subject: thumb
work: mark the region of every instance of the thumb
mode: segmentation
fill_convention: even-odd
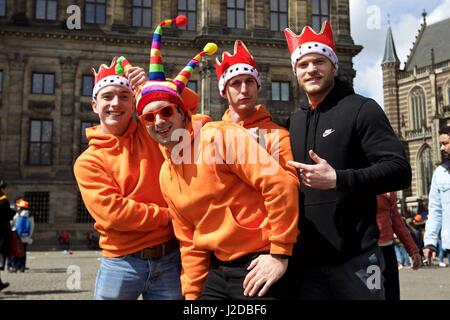
[[[317,164],[322,162],[324,160],[318,156],[313,150],[309,150],[309,155],[312,160],[316,163],[317,163]]]

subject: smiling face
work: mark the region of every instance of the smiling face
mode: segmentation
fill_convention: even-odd
[[[155,141],[171,150],[179,141],[172,141],[171,138],[173,132],[177,129],[185,129],[185,115],[179,111],[179,107],[168,101],[155,101],[148,104],[143,108],[142,117],[146,123],[147,130]]]
[[[228,81],[225,87],[225,95],[228,101],[230,109],[234,112],[239,115],[241,119],[244,119],[252,114],[256,111],[256,101],[258,97],[258,84],[256,80],[250,75],[246,75],[245,74],[234,77]]]
[[[92,100],[92,105],[93,111],[99,115],[100,123],[101,132],[120,136],[125,132],[132,117],[133,107],[134,102],[132,93],[128,90],[120,86],[108,86],[99,91],[96,99]]]
[[[306,93],[310,102],[313,103],[318,103],[324,99],[334,86],[334,77],[336,73],[336,69],[330,60],[321,54],[312,53],[304,56],[296,62],[296,73],[298,84]]]

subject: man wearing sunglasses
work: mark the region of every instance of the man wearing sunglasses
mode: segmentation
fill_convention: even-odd
[[[181,299],[180,275],[181,269],[178,241],[176,241],[170,221],[167,205],[161,193],[159,185],[159,173],[163,158],[158,145],[148,135],[144,126],[133,117],[134,100],[132,88],[140,85],[147,77],[142,68],[132,67],[122,58],[114,59],[110,67],[102,65],[95,77],[92,105],[93,111],[99,115],[100,125],[86,130],[86,135],[89,141],[89,147],[77,160],[74,166],[74,171],[84,203],[95,221],[95,228],[100,234],[100,243],[103,253],[95,285],[94,299],[137,299],[140,295],[144,299]]]

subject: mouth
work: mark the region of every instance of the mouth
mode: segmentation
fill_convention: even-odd
[[[155,128],[154,131],[155,133],[160,136],[166,138],[169,136],[171,130],[171,126],[167,126],[169,127]]]
[[[124,112],[116,111],[109,111],[106,113],[110,116],[115,116],[117,117],[122,115],[123,113],[124,115]]]
[[[305,82],[310,83],[316,83],[320,81],[321,77],[312,77],[314,78],[310,78],[306,80],[305,81]]]

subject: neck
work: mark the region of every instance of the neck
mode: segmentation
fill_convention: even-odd
[[[328,88],[325,92],[319,94],[313,95],[306,94],[309,102],[311,106],[315,107],[321,103],[327,96],[330,93],[334,86],[334,84]]]
[[[236,112],[234,108],[231,106],[229,106],[230,114],[231,121],[234,123],[238,123],[241,121],[243,121],[253,115],[257,110],[256,105],[252,108],[248,110],[244,110],[241,112]]]
[[[100,130],[102,133],[109,134],[116,136],[120,136],[124,135],[130,124],[129,122],[126,126],[121,127],[117,126],[108,126],[103,123],[101,123],[100,126]]]

